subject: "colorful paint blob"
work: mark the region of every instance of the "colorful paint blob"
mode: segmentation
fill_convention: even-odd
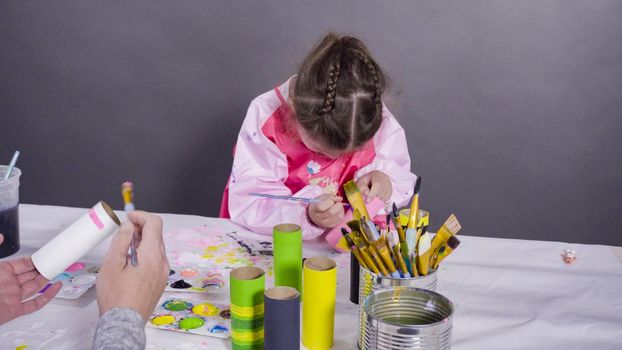
[[[223,287],[225,283],[223,280],[219,279],[213,279],[209,278],[202,281],[202,288],[206,289],[210,289],[214,290],[219,289]]]
[[[195,317],[190,317],[180,320],[179,325],[180,328],[186,330],[198,328],[204,325],[205,321],[201,318]]]
[[[78,299],[92,287],[95,285],[98,273],[100,268],[99,265],[90,263],[76,262],[70,266],[63,272],[54,277],[49,283],[48,286],[58,282],[62,283],[62,288],[55,296],[55,298],[66,299]],[[49,286],[39,291],[39,293],[43,293]]]
[[[55,277],[50,283],[58,281],[69,280],[72,276],[71,274],[64,272]]]
[[[66,269],[65,271],[70,272],[75,272],[81,270],[85,267],[85,264],[81,262],[75,262]]]
[[[230,310],[228,309],[221,311],[219,316],[223,318],[224,319],[230,319]]]
[[[172,288],[179,289],[186,289],[191,287],[193,286],[182,279],[175,282],[170,285]]]
[[[169,301],[168,301],[163,305],[167,310],[176,311],[181,311],[187,309],[192,306],[192,305],[183,300],[178,299],[174,299]]]
[[[188,268],[184,269],[180,272],[181,276],[188,278],[189,277],[193,277],[198,275],[199,273],[199,271],[195,269],[191,268]]]
[[[170,325],[176,321],[174,316],[170,315],[161,315],[153,318],[151,321],[154,325],[162,326],[166,325]]]
[[[195,306],[192,308],[192,312],[198,315],[203,316],[214,316],[218,314],[220,310],[219,310],[215,305],[207,303],[203,303],[205,304],[200,304]]]
[[[189,333],[226,339],[230,337],[231,333],[230,325],[231,321],[220,316],[222,314],[221,310],[225,310],[229,313],[229,305],[225,304],[214,304],[203,301],[188,299],[172,298],[162,299],[151,315],[150,320],[146,325],[148,327],[177,332]]]
[[[71,282],[77,285],[84,285],[94,283],[96,280],[96,275],[92,274],[83,274],[73,277],[71,280]]]
[[[228,331],[229,329],[226,327],[220,324],[218,324],[210,328],[210,332],[215,333],[223,333]]]

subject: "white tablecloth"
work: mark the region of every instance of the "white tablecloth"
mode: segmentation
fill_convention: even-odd
[[[598,245],[569,244],[556,242],[516,240],[461,236],[462,244],[443,264],[439,274],[438,291],[453,301],[455,308],[453,327],[452,349],[622,349],[622,248]],[[27,345],[27,350],[40,349],[89,349],[98,315],[95,291],[92,289],[76,301],[55,299],[42,310],[0,326],[0,349],[14,349],[20,345]],[[22,249],[16,256],[31,254],[46,242],[84,213],[84,209],[50,206],[20,205],[20,222]],[[334,349],[354,349],[356,345],[357,307],[349,302],[349,254],[335,258],[339,264]],[[219,339],[147,328],[147,349],[231,349],[229,341]],[[165,230],[195,227],[205,225],[237,229],[240,236],[257,237],[225,220],[195,216],[163,214]],[[304,257],[330,254],[330,248],[319,242],[304,242]],[[87,255],[82,261],[100,262],[110,241],[106,241]],[[573,265],[563,264],[560,255],[562,249],[575,249],[579,257]]]

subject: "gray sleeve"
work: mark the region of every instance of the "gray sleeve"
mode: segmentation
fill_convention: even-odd
[[[135,311],[128,308],[114,308],[109,310],[99,318],[97,325],[93,342],[93,350],[116,349],[141,350],[145,348],[146,340],[144,319]]]

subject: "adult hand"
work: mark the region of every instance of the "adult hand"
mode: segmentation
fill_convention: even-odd
[[[392,184],[390,178],[382,172],[378,170],[374,170],[358,179],[356,183],[360,191],[365,197],[367,202],[376,197],[377,197],[383,201],[388,201],[392,194]]]
[[[319,202],[311,204],[308,208],[308,214],[310,219],[316,226],[327,229],[337,226],[342,220],[344,216],[344,208],[342,202],[342,197],[330,194],[325,194],[318,197]]]
[[[130,308],[139,313],[145,321],[149,319],[166,285],[169,273],[169,266],[164,247],[162,235],[162,219],[155,215],[140,211],[128,212],[129,221],[123,224],[113,239],[102,264],[96,286],[98,305],[101,316],[114,307]],[[137,266],[132,266],[127,252],[132,242],[134,234],[136,234],[138,244],[137,249]]]
[[[23,302],[27,299],[43,288],[49,282],[35,268],[30,257],[24,257],[19,259],[0,262],[0,311],[0,325],[18,317],[34,312],[40,309],[45,305],[57,294],[63,284],[58,282],[47,288],[45,292],[33,299]]]

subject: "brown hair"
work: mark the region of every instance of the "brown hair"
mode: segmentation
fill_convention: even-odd
[[[295,84],[293,101],[298,123],[311,136],[319,139],[333,149],[340,150],[356,148],[364,144],[372,138],[381,126],[382,120],[382,103],[381,98],[385,88],[385,77],[380,68],[371,56],[365,45],[358,38],[328,33],[311,51],[300,66]]]

